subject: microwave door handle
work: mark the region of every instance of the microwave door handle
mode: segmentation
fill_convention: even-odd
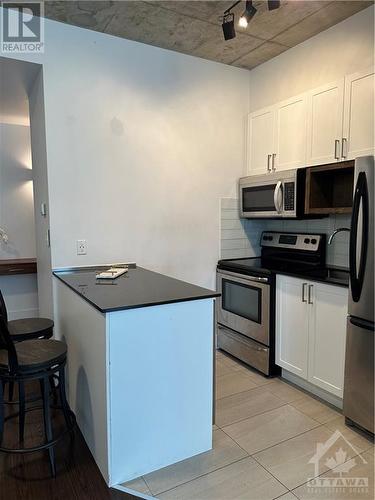
[[[282,200],[281,198],[279,202],[279,193],[281,192],[282,186],[282,182],[280,181],[278,181],[275,188],[274,193],[274,204],[276,209],[278,213],[280,213],[282,209]]]

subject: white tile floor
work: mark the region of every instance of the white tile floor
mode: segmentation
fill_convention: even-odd
[[[363,434],[345,425],[343,416],[332,407],[321,402],[299,389],[278,379],[268,379],[221,352],[217,352],[216,407],[216,423],[213,434],[214,438],[213,450],[149,474],[123,485],[141,493],[162,499],[179,500],[274,500],[349,499],[362,500],[374,498],[374,442]]]

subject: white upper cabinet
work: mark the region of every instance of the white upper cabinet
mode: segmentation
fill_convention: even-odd
[[[248,174],[264,174],[271,170],[271,164],[273,148],[274,120],[274,111],[272,106],[250,114],[248,118]]]
[[[310,311],[309,361],[308,380],[312,383],[341,398],[343,397],[344,368],[347,318],[348,290],[344,288],[315,282],[311,288],[311,301],[313,306]]]
[[[247,152],[248,164],[248,174],[261,174],[289,169],[355,159],[357,157],[375,153],[374,105],[375,82],[374,67],[359,72],[259,111],[250,114],[249,119]]]
[[[374,67],[370,69],[350,75],[345,78],[345,94],[344,115],[343,136],[342,155],[343,159],[353,159],[359,156],[374,154],[375,147],[374,132],[374,87],[375,83],[374,76]]]
[[[274,166],[276,170],[283,170],[305,166],[306,162],[306,136],[307,114],[307,93],[277,104],[276,110],[274,151],[275,155]]]
[[[316,165],[338,161],[341,159],[341,146],[343,119],[344,89],[344,78],[338,81],[321,87],[310,92],[308,96],[308,113],[307,136],[307,150],[306,165]]]

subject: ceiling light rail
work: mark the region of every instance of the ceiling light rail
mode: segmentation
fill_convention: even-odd
[[[225,40],[229,40],[235,38],[236,34],[234,24],[235,16],[233,12],[231,12],[237,5],[241,3],[241,0],[238,0],[232,5],[227,9],[224,12],[222,19],[222,26],[224,38]],[[243,28],[247,28],[248,24],[256,14],[257,10],[254,6],[252,0],[247,0],[246,3],[244,12],[241,15],[239,19],[239,26]],[[280,7],[280,0],[268,0],[268,10],[272,11]]]

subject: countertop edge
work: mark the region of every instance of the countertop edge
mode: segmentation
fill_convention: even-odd
[[[188,302],[196,300],[214,299],[222,295],[218,292],[211,291],[212,293],[204,295],[200,295],[183,298],[174,299],[154,302],[150,303],[142,303],[135,305],[122,306],[113,308],[109,308],[103,309],[95,303],[79,292],[58,274],[63,271],[55,270],[51,274],[59,280],[75,293],[83,299],[101,313],[103,314],[125,310],[137,309],[142,308],[156,306],[179,303],[180,302]],[[155,274],[161,274],[160,272]],[[170,279],[176,279],[175,277]]]

